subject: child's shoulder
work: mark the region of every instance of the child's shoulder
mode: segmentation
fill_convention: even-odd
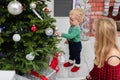
[[[120,54],[119,50],[115,49],[117,48],[112,48],[107,56],[107,60],[108,64],[109,64],[113,66],[118,66],[116,65],[120,64]]]

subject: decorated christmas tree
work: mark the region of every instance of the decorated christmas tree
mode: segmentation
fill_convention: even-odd
[[[54,24],[55,20],[55,19],[50,16],[50,12],[51,12],[47,6],[46,1],[50,1],[48,0],[0,0],[0,70],[15,70],[18,74],[20,73],[24,73],[28,72],[32,69],[36,71],[38,71],[42,69],[43,68],[47,68],[48,66],[49,56],[56,54],[54,53],[61,51],[57,48],[56,44],[59,43],[60,40],[54,35],[55,33],[56,28]]]

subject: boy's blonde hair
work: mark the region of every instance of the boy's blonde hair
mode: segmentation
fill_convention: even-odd
[[[104,65],[104,61],[105,61],[107,56],[110,52],[112,48],[116,48],[119,52],[119,49],[117,45],[117,38],[116,40],[117,34],[116,36],[117,32],[116,23],[113,19],[109,18],[102,18],[104,19],[99,19],[95,21],[94,20],[93,27],[94,31],[95,29],[95,35],[96,39],[95,44],[95,64],[99,66],[97,67],[102,67]]]
[[[75,16],[78,21],[82,22],[84,18],[84,11],[80,8],[74,8],[76,9],[72,9],[69,13],[69,16],[73,15],[74,16]]]

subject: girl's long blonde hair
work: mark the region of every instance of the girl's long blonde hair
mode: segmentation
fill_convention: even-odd
[[[99,19],[93,22],[93,28],[95,31],[95,35],[96,39],[95,44],[95,63],[98,67],[102,67],[104,64],[105,59],[106,61],[106,57],[112,48],[117,48],[115,49],[119,50],[116,41],[117,43],[116,35],[117,37],[116,33],[117,33],[116,23],[113,19],[109,18],[102,18],[104,19]]]

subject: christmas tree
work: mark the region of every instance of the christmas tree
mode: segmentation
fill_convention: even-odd
[[[54,53],[61,51],[57,48],[56,44],[59,43],[60,40],[54,35],[56,27],[54,26],[55,19],[53,18],[49,15],[51,11],[49,10],[47,6],[46,1],[51,1],[49,0],[0,0],[0,69],[3,70],[15,70],[18,74],[20,73],[24,73],[28,72],[32,69],[35,69],[33,70],[38,71],[44,68],[48,67],[49,56],[56,54]]]

